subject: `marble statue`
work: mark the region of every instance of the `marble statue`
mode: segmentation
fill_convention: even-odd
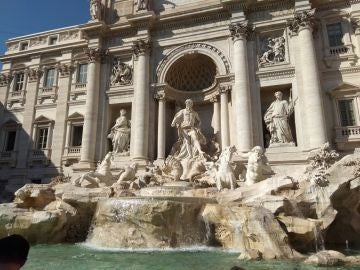
[[[180,161],[172,156],[173,155],[169,155],[166,159],[161,169],[164,175],[171,179],[173,181],[179,181],[183,173],[183,169]]]
[[[102,14],[102,5],[100,0],[90,0],[90,11],[91,19],[94,20],[101,20]]]
[[[189,98],[185,103],[186,108],[179,111],[175,116],[172,122],[171,126],[178,128],[178,142],[174,146],[173,152],[174,152],[173,156],[178,159],[192,158],[199,157],[199,156],[203,157],[203,152],[201,148],[201,145],[206,143],[206,139],[200,130],[201,121],[198,114],[193,109],[193,101]]]
[[[237,187],[236,181],[236,177],[234,175],[233,169],[231,165],[231,160],[236,150],[235,146],[227,146],[221,153],[217,162],[206,162],[206,166],[211,176],[215,178],[216,186],[219,191],[220,191],[226,188],[233,190]]]
[[[240,154],[240,157],[241,156],[248,159],[245,184],[248,185],[248,186],[264,180],[263,171],[271,173],[272,171],[269,164],[267,159],[264,153],[264,149],[260,146],[255,146],[251,151],[245,154]]]
[[[105,157],[96,170],[97,171],[86,173],[75,179],[72,183],[76,186],[82,186],[85,180],[86,181],[90,183],[92,185],[96,187],[100,187],[109,186],[113,184],[113,177],[110,170],[112,154],[112,152],[109,152]]]
[[[117,182],[118,184],[122,182],[129,181],[133,181],[135,180],[138,167],[138,164],[136,163],[134,163],[128,166],[124,167],[120,174]]]
[[[129,153],[130,141],[131,126],[131,122],[126,117],[126,112],[125,108],[120,110],[120,115],[116,120],[115,124],[111,129],[110,134],[109,132],[108,138],[111,139],[113,147],[113,153],[118,154],[128,155]]]
[[[111,80],[111,84],[112,86],[121,85],[127,85],[132,83],[132,79],[133,73],[131,66],[125,63],[121,63],[120,60],[115,60],[113,66]]]
[[[266,41],[264,42],[268,42],[265,45],[267,48],[259,59],[259,64],[260,66],[264,66],[266,64],[273,64],[283,62],[285,61],[285,39],[284,37],[280,37],[278,38],[270,38]]]
[[[185,103],[186,108],[179,111],[175,116],[171,124],[172,127],[176,127],[178,132],[178,141],[174,145],[171,151],[171,156],[180,162],[182,167],[182,174],[180,178],[183,180],[190,180],[195,176],[205,172],[205,160],[206,162],[205,154],[202,150],[202,145],[206,145],[206,139],[200,129],[201,121],[198,114],[193,109],[193,101],[189,98]]]
[[[149,12],[150,8],[150,0],[137,0],[136,4],[137,6],[136,12],[137,10],[137,12],[143,10],[148,10]]]
[[[290,96],[289,101],[283,100],[283,93],[279,91],[275,93],[276,100],[270,105],[265,114],[264,119],[267,127],[270,133],[271,138],[270,139],[270,145],[275,144],[284,144],[288,143],[293,144],[294,142],[291,130],[289,123],[289,118],[291,114],[292,114],[294,110],[295,103]]]

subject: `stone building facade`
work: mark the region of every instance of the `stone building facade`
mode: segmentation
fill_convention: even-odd
[[[122,108],[131,122],[130,151],[117,159],[122,164],[135,160],[141,163],[165,160],[177,138],[176,130],[170,127],[172,118],[184,105],[185,100],[191,98],[202,121],[202,129],[206,138],[215,140],[223,147],[234,144],[239,152],[246,152],[256,145],[267,147],[267,154],[272,165],[282,168],[304,163],[309,150],[316,148],[328,141],[342,151],[353,151],[360,142],[360,0],[270,0],[266,1],[228,0],[91,0],[90,5],[90,21],[84,24],[11,39],[7,41],[7,51],[0,58],[4,66],[0,74],[0,186],[12,191],[28,182],[44,182],[59,174],[69,175],[94,168],[112,147],[108,135]],[[277,91],[282,91],[285,100],[291,99],[295,111],[288,119],[293,138],[291,143],[270,145],[271,137],[263,118]]]

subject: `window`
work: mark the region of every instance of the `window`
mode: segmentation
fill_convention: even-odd
[[[20,91],[24,89],[25,75],[22,71],[21,73],[17,73],[15,77],[15,86],[14,90],[16,91]]]
[[[42,182],[42,180],[40,179],[31,179],[31,183],[34,184],[41,184]]]
[[[49,37],[49,45],[55,45],[57,43],[58,39],[58,37],[56,36],[53,36]]]
[[[55,68],[51,68],[46,71],[46,72],[44,84],[45,87],[53,87],[55,79]]]
[[[72,135],[71,146],[74,147],[78,147],[82,145],[82,140],[83,126],[81,125],[76,125],[72,127]]]
[[[341,126],[355,126],[356,124],[354,112],[353,100],[351,99],[347,100],[340,100],[338,101],[340,114]]]
[[[9,152],[10,151],[14,151],[15,149],[16,135],[16,131],[14,130],[9,130],[11,131],[7,131],[5,141],[5,146],[4,150]]]
[[[339,23],[329,24],[327,26],[327,31],[329,43],[330,47],[335,47],[344,45],[343,40],[343,36],[342,26],[341,22],[337,22]]]
[[[86,83],[87,81],[87,64],[80,64],[78,70],[77,84],[78,83]]]
[[[43,127],[45,128],[39,128],[37,131],[36,145],[36,149],[39,150],[45,149],[47,148],[48,136],[49,132],[49,128],[47,127]]]
[[[20,43],[20,51],[23,51],[28,49],[28,42],[24,42]]]

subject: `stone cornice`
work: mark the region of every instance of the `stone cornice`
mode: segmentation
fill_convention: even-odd
[[[353,67],[343,68],[339,70],[340,69],[330,70],[324,70],[321,72],[325,74],[328,73],[334,73],[347,74],[356,73],[360,73],[360,66],[355,66]]]
[[[291,68],[279,70],[270,71],[262,72],[257,72],[257,78],[260,80],[264,79],[267,80],[280,79],[287,78],[291,78],[295,76],[295,68],[291,67]]]

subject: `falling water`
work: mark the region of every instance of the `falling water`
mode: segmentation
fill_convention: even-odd
[[[322,231],[320,230],[322,229],[318,227],[320,226],[315,226],[313,230],[314,236],[314,241],[316,253],[317,252],[325,250],[325,244]]]

